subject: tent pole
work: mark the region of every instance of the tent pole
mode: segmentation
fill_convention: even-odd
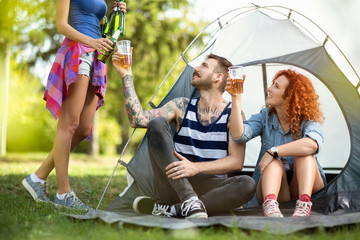
[[[262,71],[263,79],[264,95],[264,99],[265,97],[264,101],[266,101],[267,93],[268,86],[267,85],[267,77],[266,64],[262,64]]]
[[[292,13],[292,9],[290,9],[288,16],[288,18],[289,20]]]
[[[96,208],[96,210],[98,210],[105,194],[106,193],[112,179],[119,164],[120,164],[126,167],[126,165],[124,161],[123,163],[122,156],[124,155],[125,151],[137,128],[134,128],[134,129],[128,140],[125,145],[119,158],[116,164],[112,174],[109,179],[107,184],[100,199],[98,204]]]

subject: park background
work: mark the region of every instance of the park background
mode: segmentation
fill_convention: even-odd
[[[272,239],[273,235],[255,232],[242,231],[235,227],[230,230],[219,227],[213,228],[167,231],[158,228],[150,229],[126,227],[121,224],[105,224],[99,221],[75,221],[63,215],[63,211],[40,203],[35,203],[21,185],[22,179],[38,167],[51,149],[57,123],[46,109],[42,98],[48,73],[56,53],[64,37],[57,33],[55,23],[56,14],[55,10],[56,0],[0,0],[0,75],[0,146],[7,146],[0,151],[0,239],[112,239],[120,237],[126,239]],[[360,1],[356,0],[189,0],[127,0],[127,6],[125,39],[130,39],[134,48],[133,63],[135,87],[143,107],[147,105],[159,85],[176,60],[186,47],[199,32],[218,17],[235,8],[257,4],[263,6],[281,5],[298,11],[311,19],[331,36],[353,65],[357,72],[360,72],[360,13]],[[118,168],[101,205],[99,201],[120,154],[132,131],[128,121],[123,100],[121,80],[109,60],[108,65],[108,86],[104,106],[97,112],[94,128],[94,137],[92,141],[81,143],[71,155],[70,167],[69,171],[71,186],[84,202],[94,208],[103,209],[111,203],[126,186],[125,167]],[[319,228],[290,235],[276,235],[277,239],[360,239],[360,227],[345,227],[329,229]],[[179,66],[172,73],[153,101],[157,105],[183,69]],[[145,130],[136,131],[123,160],[128,160],[134,154]],[[48,177],[48,194],[51,200],[57,191],[55,172]],[[109,13],[112,0],[106,0]],[[202,44],[201,38],[197,44],[200,49]]]
[[[223,14],[235,8],[257,4],[262,6],[280,5],[292,8],[310,18],[322,28],[338,45],[359,73],[360,67],[360,30],[358,26],[360,5],[359,1],[351,0],[293,0],[253,1],[243,0],[207,1],[203,0],[153,1],[139,0],[141,1],[127,1],[126,34],[122,39],[130,39],[134,48],[133,61],[133,71],[137,93],[144,108],[177,58],[191,41],[207,24]],[[6,148],[1,154],[16,152],[50,152],[56,129],[56,122],[45,108],[45,103],[42,99],[47,77],[57,50],[61,44],[63,36],[57,33],[55,22],[55,1],[46,0],[34,1],[2,0],[0,4],[5,13],[0,16],[0,24],[1,108],[1,130],[6,133]],[[105,155],[117,156],[121,152],[132,131],[128,121],[123,102],[121,79],[108,60],[108,87],[104,105],[96,115],[94,125],[94,138],[89,142],[84,141],[73,151],[94,156]],[[179,68],[174,70],[153,101],[156,105],[166,93],[183,69]],[[137,131],[128,147],[128,156],[133,154],[145,131]],[[106,1],[110,11],[112,1]],[[7,87],[6,82],[7,68],[9,80]],[[203,42],[198,41],[199,48]],[[195,56],[186,56],[190,59]]]

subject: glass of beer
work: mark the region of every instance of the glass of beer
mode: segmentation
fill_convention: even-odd
[[[234,93],[243,93],[243,85],[244,81],[243,76],[243,66],[233,66],[228,68],[231,81],[231,92]]]
[[[120,54],[120,58],[119,60],[120,64],[123,68],[127,68],[131,66],[132,63],[131,56],[130,52],[131,44],[130,40],[121,40],[117,42],[117,50]]]

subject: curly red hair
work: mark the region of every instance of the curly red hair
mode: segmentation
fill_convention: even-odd
[[[316,122],[322,122],[324,118],[322,111],[320,109],[320,105],[318,101],[319,96],[317,95],[313,86],[310,80],[305,76],[290,69],[286,70],[279,71],[273,79],[273,84],[276,78],[281,76],[285,76],[288,80],[289,84],[285,90],[283,97],[285,99],[287,99],[286,110],[285,110],[290,127],[290,131],[294,134],[294,139],[300,136],[301,124],[303,120],[308,120]],[[271,108],[273,112],[276,109]]]

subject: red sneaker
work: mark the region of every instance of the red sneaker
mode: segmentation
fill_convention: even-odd
[[[277,201],[272,199],[268,199],[262,204],[264,216],[269,217],[283,217],[283,216],[279,208],[279,205]]]
[[[296,207],[294,212],[292,216],[295,217],[309,216],[311,212],[312,203],[310,202],[305,202],[298,200],[296,202]]]

